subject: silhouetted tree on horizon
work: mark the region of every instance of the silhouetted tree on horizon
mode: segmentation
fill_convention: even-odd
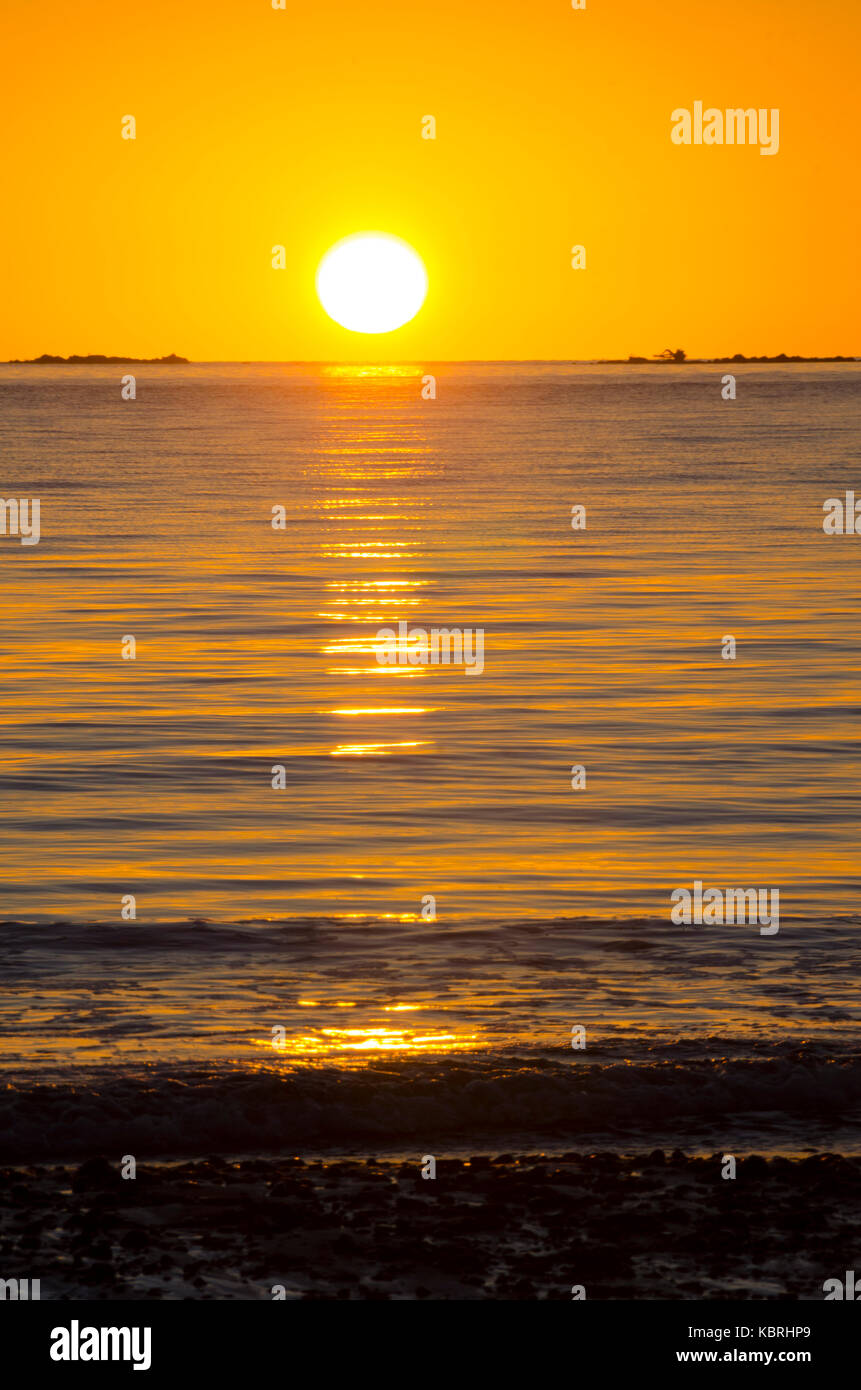
[[[660,360],[669,361],[680,363],[686,361],[686,350],[680,349],[673,350],[666,348],[660,353],[653,354],[654,357]]]

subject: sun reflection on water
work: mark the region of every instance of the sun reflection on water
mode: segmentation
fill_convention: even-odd
[[[411,1030],[379,1026],[359,1028],[322,1028],[313,1033],[303,1033],[284,1040],[256,1039],[257,1044],[281,1055],[296,1056],[382,1052],[417,1053],[445,1053],[474,1046],[477,1035],[445,1032],[415,1032]],[[389,1012],[419,1006],[391,1006]]]

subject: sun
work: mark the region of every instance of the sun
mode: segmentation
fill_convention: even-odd
[[[428,282],[424,264],[414,249],[398,237],[378,232],[366,232],[349,236],[335,244],[322,259],[316,274],[317,294],[326,313],[339,324],[353,332],[375,334],[391,332],[413,319],[425,300]]]

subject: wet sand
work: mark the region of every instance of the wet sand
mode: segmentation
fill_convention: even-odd
[[[823,1299],[823,1281],[857,1265],[861,1160],[827,1153],[804,1158],[739,1158],[735,1180],[721,1179],[722,1156],[694,1157],[657,1150],[631,1158],[607,1152],[438,1158],[436,1179],[422,1179],[420,1159],[211,1158],[183,1163],[139,1164],[135,1180],[122,1180],[119,1165],[95,1158],[77,1167],[0,1168],[0,1245],[4,1274],[41,1279],[41,1299],[270,1299],[279,1285],[288,1299],[571,1299],[573,1285],[583,1285],[587,1299]]]

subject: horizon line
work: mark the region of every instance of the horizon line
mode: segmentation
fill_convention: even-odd
[[[686,358],[681,361],[656,357],[634,355],[624,358],[450,358],[434,357],[380,358],[273,359],[247,358],[177,359],[179,355],[167,354],[160,358],[145,358],[119,354],[85,353],[63,357],[59,354],[42,354],[38,357],[25,359],[4,359],[0,365],[81,365],[92,359],[91,365],[190,365],[371,366],[414,366],[423,362],[450,365],[632,365],[678,366],[719,364],[758,365],[773,363],[793,364],[839,362],[855,363],[861,361],[861,354],[806,355],[802,354],[748,354],[740,353]],[[55,361],[43,361],[47,357],[60,359]]]

